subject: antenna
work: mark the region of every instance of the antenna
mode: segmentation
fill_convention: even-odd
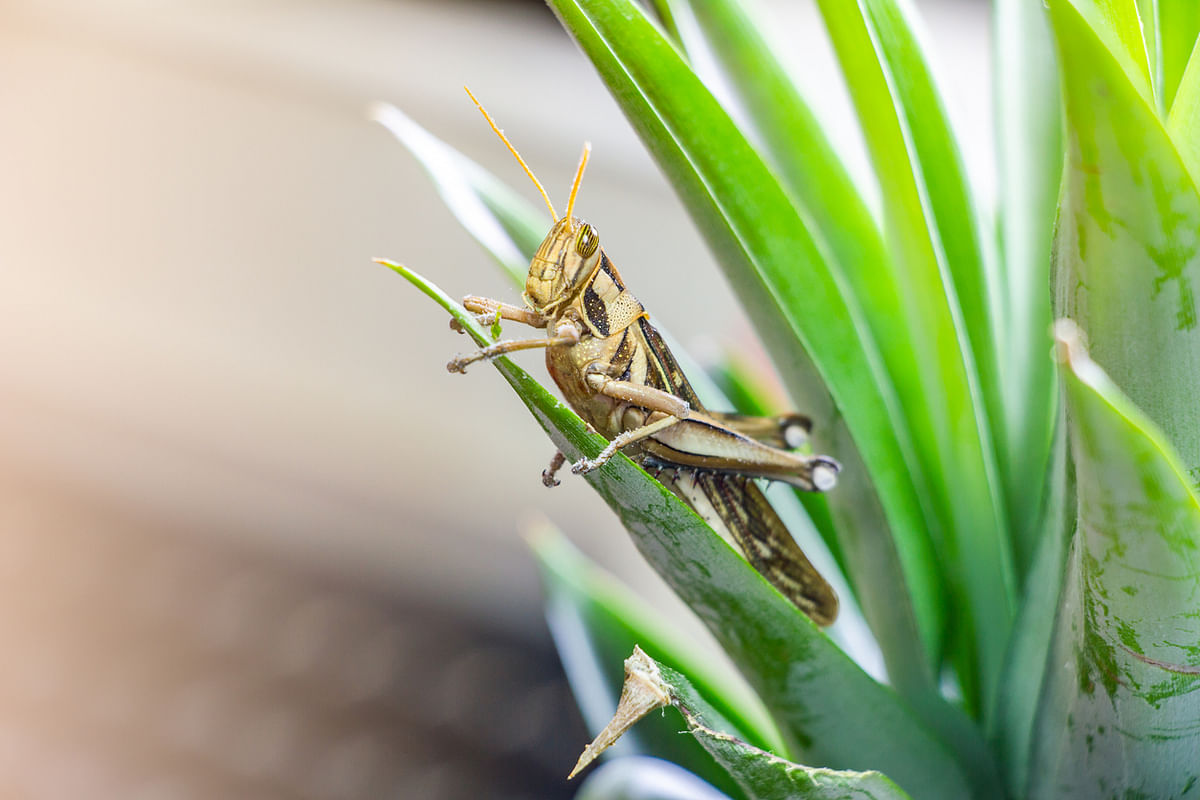
[[[583,149],[575,176],[569,193],[568,204],[566,212],[566,217],[571,218],[576,197],[582,181],[583,176],[590,154],[591,146],[590,142],[584,142]]]
[[[486,110],[465,85],[465,90],[497,136],[501,139],[511,153],[516,159],[530,179],[534,183],[545,202],[553,219],[557,222],[559,218],[545,190],[532,171]]]

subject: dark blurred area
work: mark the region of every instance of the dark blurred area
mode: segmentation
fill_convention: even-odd
[[[519,637],[450,612],[435,600],[371,591],[318,569],[188,535],[163,535],[162,527],[97,504],[62,505],[60,496],[6,480],[0,505],[0,584],[4,586],[0,617],[0,798],[183,799],[202,798],[493,798],[500,800],[570,797],[564,777],[586,738],[554,653],[540,629]]]

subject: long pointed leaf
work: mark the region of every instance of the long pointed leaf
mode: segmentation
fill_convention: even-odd
[[[743,4],[729,0],[675,0],[674,5],[686,4],[722,63],[738,97],[765,144],[766,154],[806,220],[826,248],[862,309],[887,372],[901,397],[921,392],[913,358],[914,347],[898,301],[900,290],[879,230],[856,186],[801,94],[757,30]],[[842,543],[830,545],[861,600],[886,656],[892,682],[917,704],[926,696],[934,714],[941,705],[934,671],[924,663],[914,663],[906,649],[890,640],[911,635],[915,621],[902,618],[912,611],[895,603],[894,576],[901,573],[899,565],[885,563],[876,547],[873,558],[847,558]],[[809,494],[801,499],[824,533],[833,529],[835,513],[842,521],[841,529],[884,529],[887,520],[869,515],[875,504],[855,504],[852,516],[841,499]],[[938,652],[931,640],[931,652]]]
[[[462,224],[518,285],[523,285],[528,271],[530,254],[535,251],[550,228],[545,216],[482,167],[435,137],[394,106],[379,102],[371,107],[371,115],[409,149],[430,177],[446,205]]]
[[[1164,107],[1171,110],[1183,74],[1200,35],[1200,4],[1192,0],[1157,0],[1159,15],[1158,29],[1161,38],[1162,60],[1162,94]]]
[[[894,0],[857,0],[853,2],[821,1],[820,6],[864,127],[864,134],[882,187],[890,245],[903,247],[902,271],[906,278],[928,282],[920,290],[929,296],[918,300],[939,309],[934,320],[918,315],[914,323],[956,328],[968,339],[990,408],[1000,417],[996,338],[1004,334],[1000,327],[1000,275],[993,272],[985,258],[975,211],[975,202],[951,127],[921,44],[901,2]],[[947,314],[961,313],[961,319],[942,321]],[[911,310],[920,315],[925,309],[918,305]]]
[[[1200,184],[1200,47],[1196,47],[1181,77],[1168,118],[1167,130],[1192,178],[1194,183]]]
[[[895,0],[820,0],[819,4],[853,98],[883,193],[887,239],[905,276],[905,301],[924,389],[924,414],[917,399],[904,398],[933,488],[939,524],[933,531],[950,574],[956,617],[959,677],[969,702],[977,708],[995,694],[1005,643],[1015,610],[1015,584],[997,464],[991,438],[1003,442],[999,382],[993,327],[998,315],[989,298],[1000,296],[981,253],[971,195],[938,94],[912,29]]]
[[[815,447],[836,454],[845,467],[839,487],[830,497],[836,512],[862,523],[837,527],[854,538],[843,548],[849,563],[864,564],[862,572],[851,575],[859,592],[863,575],[885,578],[891,600],[862,595],[863,608],[889,658],[889,672],[896,676],[894,664],[914,672],[930,669],[917,645],[922,643],[935,655],[944,629],[942,590],[928,539],[925,495],[910,436],[868,326],[846,284],[770,170],[673,47],[630,0],[551,0],[551,5],[595,65],[637,131],[669,177],[719,259],[743,304],[755,310],[754,320],[794,398],[816,420]],[[880,560],[896,565],[902,572],[882,573]],[[885,518],[891,532],[878,526]]]
[[[882,770],[909,792],[923,798],[958,798],[968,791],[967,778],[946,745],[920,723],[896,694],[872,680],[694,513],[661,484],[623,455],[617,455],[603,468],[588,474],[587,479],[619,516],[645,558],[707,626],[762,699],[796,757],[836,769]],[[595,457],[607,442],[589,431],[583,421],[506,357],[493,362],[567,458]],[[405,267],[388,264],[447,310],[480,343],[489,340],[474,318],[437,287]],[[987,796],[987,784],[975,788]]]
[[[724,67],[765,146],[765,153],[816,234],[823,240],[862,307],[889,373],[901,393],[919,391],[910,334],[897,307],[901,289],[877,224],[850,175],[800,91],[772,51],[745,6],[735,0],[687,0]]]
[[[1126,75],[1128,80],[1151,106],[1155,105],[1149,57],[1143,34],[1138,0],[1069,0],[1075,8],[1105,45]],[[1077,65],[1081,69],[1087,65]]]
[[[1119,60],[1072,1],[1052,0],[1050,5],[1063,71],[1068,126],[1069,162],[1056,243],[1055,270],[1056,313],[1072,318],[1086,331],[1092,356],[1122,389],[1167,435],[1189,469],[1200,468],[1200,425],[1195,424],[1195,403],[1200,391],[1200,339],[1195,293],[1200,277],[1200,194],[1153,106],[1130,80]]]
[[[1073,326],[1062,325],[1059,337],[1078,492],[1079,523],[1049,662],[1052,666],[1039,716],[1029,796],[1034,798],[1195,797],[1200,785],[1200,589],[1200,506],[1173,451],[1153,424],[1086,355]]]
[[[1012,797],[1022,797],[1028,782],[1030,760],[1033,754],[1034,721],[1038,712],[1045,675],[1050,666],[1046,661],[1054,630],[1054,621],[1062,593],[1067,550],[1076,528],[1076,508],[1072,466],[1069,461],[1065,424],[1058,427],[1049,480],[1052,484],[1044,498],[1046,502],[1037,550],[1024,590],[1022,604],[1011,639],[995,716],[992,736]]]
[[[1017,575],[1023,581],[1032,563],[1041,527],[1037,518],[1043,502],[1055,411],[1055,375],[1050,354],[1050,256],[1064,157],[1057,64],[1046,11],[1042,3],[1025,0],[999,0],[995,4],[995,116],[998,124],[997,153],[1000,194],[1000,246],[1006,288],[1005,337],[1001,350],[1007,442],[1009,523],[1012,534]]]
[[[1167,106],[1162,99],[1162,72],[1163,68],[1162,37],[1159,10],[1159,0],[1134,0],[1137,26],[1134,32],[1140,35],[1140,39],[1145,55],[1147,70],[1153,90],[1161,108],[1165,110]]]

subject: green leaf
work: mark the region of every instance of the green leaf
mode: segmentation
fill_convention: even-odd
[[[680,500],[626,457],[619,454],[604,467],[585,477],[617,513],[645,558],[707,626],[766,705],[794,755],[836,769],[881,770],[915,796],[923,798],[961,798],[968,793],[966,776],[945,745],[921,724],[895,694],[869,677]],[[567,458],[595,457],[607,442],[589,431],[581,419],[505,357],[493,362]],[[387,264],[446,309],[478,343],[487,343],[487,336],[468,312],[430,282],[401,265]],[[982,797],[990,794],[986,785],[975,787]]]
[[[1200,183],[1200,48],[1196,48],[1182,75],[1168,118],[1168,132],[1191,176],[1194,183]]]
[[[1160,107],[1166,108],[1161,99],[1162,71],[1162,41],[1158,8],[1159,0],[1134,0],[1136,25],[1130,32],[1133,36],[1134,43],[1140,44],[1146,60],[1147,70],[1154,93],[1160,98]]]
[[[923,398],[903,397],[915,438],[924,444],[918,451],[930,479],[937,516],[933,536],[951,578],[959,678],[971,707],[988,709],[997,685],[1007,636],[1015,611],[1015,583],[997,462],[991,441],[1004,442],[995,336],[999,313],[991,298],[998,298],[999,275],[989,270],[980,245],[973,200],[953,136],[919,43],[895,0],[818,1],[859,116],[860,124],[882,189],[886,239],[902,276],[903,301],[914,343],[913,355],[922,376]]]
[[[996,139],[999,188],[999,239],[1005,291],[1005,337],[1001,345],[1008,481],[1007,507],[1017,574],[1023,584],[1033,562],[1041,526],[1037,517],[1043,504],[1057,394],[1050,350],[1050,254],[1064,159],[1058,69],[1046,11],[1042,3],[1025,0],[998,0],[995,5],[995,116],[998,128]]]
[[[1200,4],[1192,0],[1157,0],[1162,57],[1161,62],[1163,107],[1173,109],[1176,93],[1188,62],[1192,55],[1200,32]]]
[[[675,46],[687,56],[690,49],[684,39],[684,33],[681,27],[679,17],[688,11],[681,4],[681,0],[652,0],[649,4],[659,25]],[[692,22],[694,18],[688,18],[685,23]]]
[[[759,701],[736,674],[729,674],[698,649],[682,642],[652,617],[650,610],[637,601],[630,590],[591,564],[555,529],[544,521],[527,534],[540,566],[546,597],[547,619],[579,705],[593,736],[609,721],[624,679],[620,662],[637,645],[660,662],[691,675],[695,685],[732,725],[730,732],[768,751],[785,752],[783,742]],[[738,787],[692,739],[677,735],[686,727],[680,715],[654,716],[632,732],[637,753],[664,758],[683,767],[730,794],[741,795]]]
[[[732,84],[754,127],[764,141],[765,153],[817,238],[823,242],[861,304],[889,373],[902,392],[919,391],[910,334],[896,305],[901,289],[880,231],[862,196],[810,107],[761,34],[746,5],[732,0],[693,0],[689,4]]]
[[[727,800],[727,796],[684,769],[668,762],[648,757],[624,757],[608,761],[588,775],[574,800]]]
[[[756,800],[905,800],[910,797],[885,776],[877,772],[851,772],[806,767],[785,760],[714,731],[704,725],[702,715],[692,715],[689,719],[691,732],[728,771],[740,781],[748,796]]]
[[[1196,423],[1195,404],[1200,392],[1200,335],[1197,325],[1195,288],[1200,284],[1200,195],[1154,108],[1132,83],[1099,34],[1069,0],[1052,0],[1050,7],[1063,70],[1069,149],[1069,160],[1056,242],[1055,267],[1056,313],[1072,318],[1086,331],[1092,357],[1168,437],[1190,470],[1200,468],[1200,425]]]
[[[1037,729],[1029,794],[1033,798],[1195,797],[1200,784],[1200,592],[1200,507],[1178,460],[1158,429],[1084,352],[1075,326],[1064,323],[1057,329],[1078,494],[1078,529],[1072,546]]]
[[[831,494],[855,591],[888,659],[889,673],[904,690],[918,684],[939,650],[945,624],[941,585],[927,532],[926,503],[914,469],[913,444],[869,328],[848,287],[768,167],[673,47],[634,4],[625,0],[551,0],[552,7],[592,61],[649,149],[667,174],[717,256],[744,305],[755,309],[755,322],[798,406],[815,419],[814,448],[835,454],[844,466],[838,489]]]
[[[1079,14],[1102,41],[1125,73],[1130,82],[1149,104],[1153,105],[1152,73],[1149,52],[1143,35],[1140,6],[1146,0],[1069,0]],[[1077,65],[1081,69],[1091,65]]]
[[[999,413],[999,379],[996,342],[1000,320],[1000,274],[992,272],[983,252],[974,199],[953,133],[918,38],[901,5],[892,0],[823,1],[819,4],[842,67],[882,189],[888,244],[899,260],[896,285],[902,289],[916,282],[906,299],[918,346],[930,347],[930,340],[944,331],[951,333],[950,344],[966,339],[991,408]]]
[[[667,705],[678,709],[687,721],[688,731],[737,782],[750,800],[907,800],[908,796],[879,772],[855,772],[815,769],[790,762],[746,743],[724,732],[724,720],[693,687],[687,678],[635,648],[631,657],[625,661],[625,685],[620,704],[609,727],[587,750],[581,761],[594,757],[595,750],[605,748],[613,735],[621,735],[653,709]]]
[[[1056,440],[1048,477],[1050,486],[1044,496],[1046,507],[1039,516],[1042,522],[1038,532],[1038,548],[1024,588],[1023,601],[1011,638],[992,731],[992,738],[1012,797],[1023,797],[1027,786],[1032,748],[1034,719],[1043,700],[1041,695],[1056,613],[1061,597],[1067,548],[1076,528],[1076,508],[1072,466],[1069,462],[1065,422],[1056,425]]]
[[[409,149],[430,177],[446,205],[464,227],[504,269],[517,286],[523,286],[528,272],[530,257],[543,240],[549,227],[546,216],[479,165],[435,137],[394,106],[378,103],[371,108],[371,115]]]

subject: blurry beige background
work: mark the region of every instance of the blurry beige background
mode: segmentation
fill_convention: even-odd
[[[370,257],[391,256],[423,272],[452,294],[517,295],[447,212],[408,153],[364,113],[371,100],[387,100],[527,193],[531,191],[460,89],[470,84],[557,198],[564,193],[584,138],[595,148],[579,204],[642,301],[697,354],[757,347],[693,228],[588,65],[542,5],[533,2],[0,0],[0,576],[0,643],[0,795],[7,797],[569,797],[557,778],[577,741],[557,754],[541,744],[568,730],[581,737],[543,629],[536,574],[518,534],[518,521],[538,509],[670,614],[679,612],[605,508],[577,478],[547,492],[538,479],[554,448],[496,374],[485,367],[454,377],[443,366],[467,341],[449,332],[443,312]],[[973,142],[972,164],[987,156],[987,5],[945,0],[921,4],[943,62],[954,119]],[[470,738],[478,720],[434,700],[424,713],[404,699],[425,673],[435,663],[447,699],[509,671],[529,694],[526,750],[496,757],[495,742]],[[835,118],[853,164],[862,162],[808,4],[777,4],[792,61]],[[482,768],[477,785],[445,752]],[[542,378],[538,355],[520,361]]]

